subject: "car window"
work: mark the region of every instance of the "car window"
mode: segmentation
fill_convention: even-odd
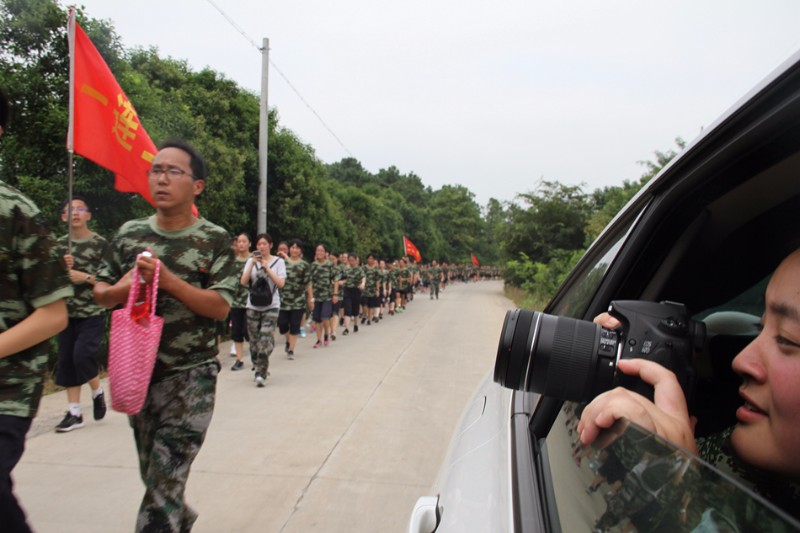
[[[546,445],[557,512],[556,524],[564,531],[698,532],[797,531],[800,523],[732,478],[725,475],[700,459],[635,424],[622,420],[608,430],[590,447],[583,447],[579,442],[576,428],[582,405],[570,402],[565,405],[547,439]]]
[[[606,273],[617,256],[638,217],[638,213],[633,213],[626,224],[621,224],[614,234],[604,238],[601,248],[593,252],[591,262],[573,273],[574,280],[563,293],[557,295],[554,301],[547,311],[547,313],[575,318],[583,318],[591,302],[602,282]]]

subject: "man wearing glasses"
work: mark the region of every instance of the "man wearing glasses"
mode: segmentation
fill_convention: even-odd
[[[149,185],[156,209],[156,215],[123,223],[112,243],[112,256],[100,269],[94,291],[96,301],[107,308],[125,304],[131,283],[130,271],[136,265],[143,280],[149,284],[153,282],[157,257],[161,261],[157,311],[165,320],[156,362],[147,398],[141,412],[129,417],[138,452],[141,476],[146,488],[137,519],[136,531],[189,531],[198,515],[184,502],[184,491],[190,468],[202,444],[212,417],[219,366],[215,341],[215,320],[225,320],[239,279],[230,244],[230,237],[224,229],[193,215],[194,200],[205,188],[206,169],[202,158],[192,147],[182,141],[168,141],[160,146],[148,175]],[[150,256],[139,254],[149,250]]]
[[[63,248],[64,258],[75,293],[68,303],[69,322],[67,328],[58,335],[58,362],[55,378],[56,384],[67,389],[68,409],[63,419],[55,428],[56,432],[64,433],[84,427],[80,404],[81,388],[86,382],[90,386],[93,403],[93,418],[98,421],[105,417],[106,411],[105,395],[100,383],[97,357],[105,332],[106,309],[95,303],[93,296],[93,286],[95,282],[95,270],[110,250],[108,241],[87,227],[92,215],[87,202],[84,198],[73,196],[70,210],[66,201],[62,208],[61,220],[70,225],[70,232],[57,240]]]

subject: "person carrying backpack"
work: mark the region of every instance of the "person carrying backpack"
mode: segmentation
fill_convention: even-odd
[[[250,288],[246,309],[248,332],[250,339],[250,349],[255,371],[255,380],[257,387],[263,387],[268,376],[269,358],[275,346],[274,334],[280,307],[280,289],[284,286],[286,279],[286,268],[283,259],[270,254],[274,242],[268,233],[262,233],[256,236],[256,249],[246,263],[240,280],[241,284]]]

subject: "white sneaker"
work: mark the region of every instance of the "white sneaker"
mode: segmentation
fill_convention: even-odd
[[[264,387],[265,385],[265,379],[264,377],[260,375],[256,375],[255,380],[257,388],[258,387]]]

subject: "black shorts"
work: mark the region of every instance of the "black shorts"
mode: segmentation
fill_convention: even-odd
[[[370,308],[376,308],[380,307],[381,300],[380,297],[376,296],[371,296],[367,299],[368,301],[367,306]]]
[[[361,291],[357,288],[351,288],[345,287],[344,292],[344,302],[345,316],[357,316],[359,313],[359,306],[361,298]]]
[[[231,326],[231,337],[234,342],[243,342],[249,339],[247,328],[246,313],[246,308],[231,308],[230,312]]]
[[[327,300],[320,302],[316,302],[313,310],[312,317],[313,322],[320,323],[327,320],[331,318],[333,310],[333,305],[331,300]]]
[[[337,301],[334,303],[332,303],[332,314],[337,316],[339,311],[342,307],[342,303],[341,299],[337,297]]]
[[[98,376],[99,370],[97,357],[101,343],[105,335],[105,315],[82,318],[69,318],[67,328],[58,334],[58,361],[55,379],[57,385],[65,387],[74,387],[83,385],[93,378]]]
[[[280,310],[277,321],[280,335],[288,332],[292,335],[299,335],[302,318],[305,312],[305,309],[294,309],[290,310]]]

